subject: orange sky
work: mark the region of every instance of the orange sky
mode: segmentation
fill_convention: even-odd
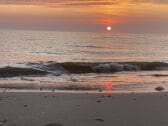
[[[112,32],[124,32],[147,33],[168,33],[168,1],[164,0],[79,0],[23,0],[0,0],[0,28],[15,29],[24,29],[47,30],[70,31],[104,31],[107,25],[112,25]]]

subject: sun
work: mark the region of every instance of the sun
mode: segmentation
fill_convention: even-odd
[[[106,27],[107,31],[111,31],[112,30],[111,26],[108,26]]]

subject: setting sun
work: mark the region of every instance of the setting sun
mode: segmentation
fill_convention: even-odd
[[[108,26],[106,27],[107,31],[111,31],[112,28],[110,27],[112,26]]]

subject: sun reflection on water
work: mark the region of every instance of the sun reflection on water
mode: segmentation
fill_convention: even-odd
[[[113,83],[112,82],[109,82],[105,83],[105,91],[104,92],[108,94],[108,93],[112,93],[112,89]]]

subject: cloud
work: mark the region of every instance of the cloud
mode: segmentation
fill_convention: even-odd
[[[112,5],[123,3],[137,4],[146,3],[163,4],[168,4],[168,0],[0,0],[0,4],[9,4],[26,5],[30,4],[28,5],[46,5],[61,6],[61,5],[68,6],[95,6]]]
[[[58,6],[62,5],[69,6],[73,5],[80,6],[89,6],[104,5],[108,5],[117,4],[118,2],[118,0],[81,0],[83,1],[75,0],[1,0],[0,3],[1,4],[10,4],[25,5],[29,4],[30,5],[51,5]]]
[[[161,4],[168,4],[168,0],[130,0],[131,3],[148,3]]]

